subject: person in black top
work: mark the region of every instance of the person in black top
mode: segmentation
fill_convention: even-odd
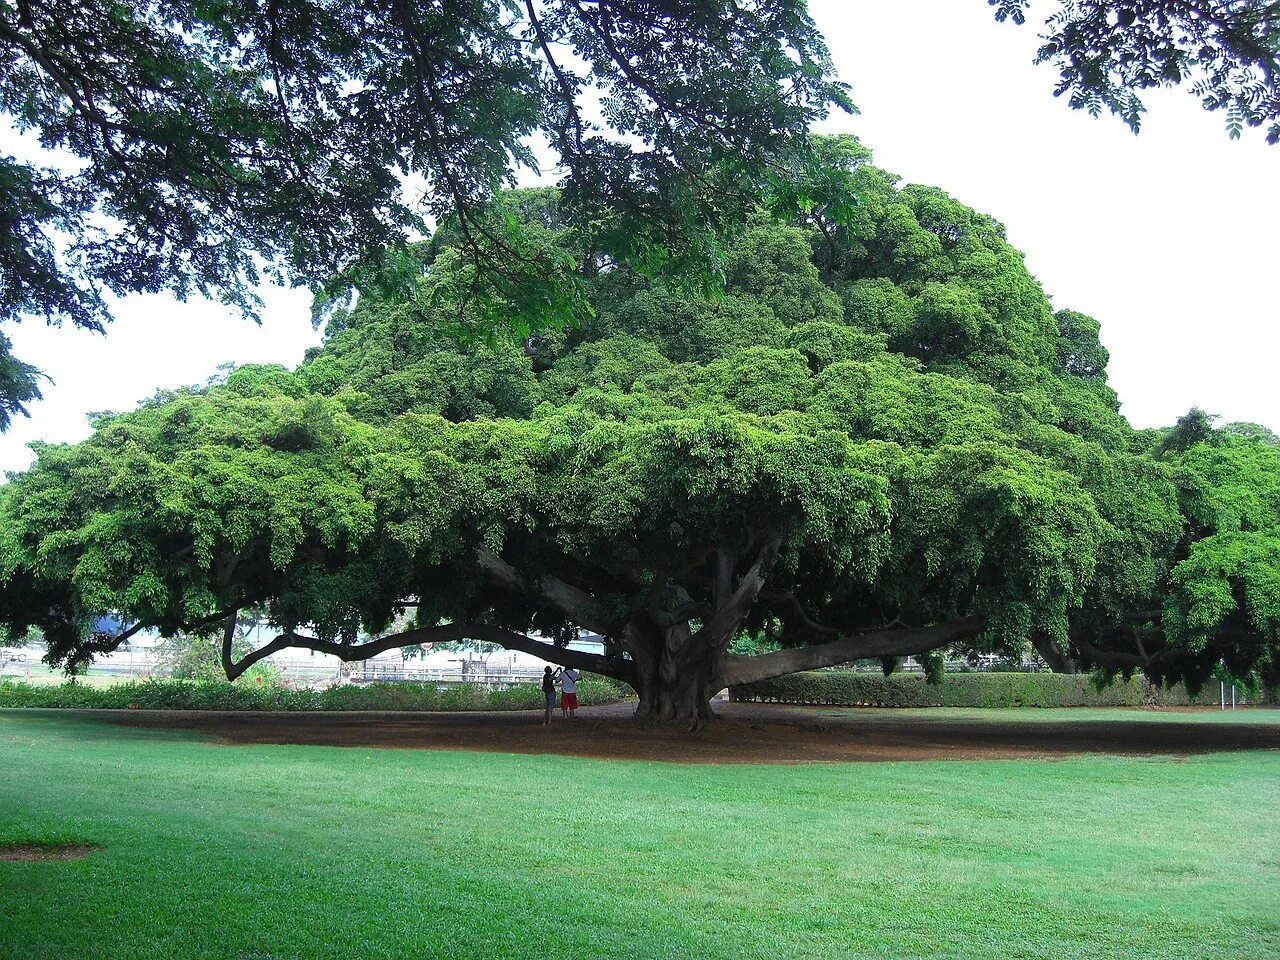
[[[556,701],[556,677],[550,666],[545,666],[541,686],[545,699],[544,726],[549,726]]]

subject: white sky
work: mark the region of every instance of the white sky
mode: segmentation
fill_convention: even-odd
[[[1275,188],[1280,146],[1268,148],[1257,131],[1228,142],[1219,115],[1206,113],[1184,90],[1151,95],[1143,133],[1136,138],[1115,118],[1092,119],[1051,96],[1055,72],[1030,65],[1037,44],[1034,20],[1023,28],[992,23],[990,8],[980,0],[810,0],[810,7],[862,114],[834,119],[825,129],[855,132],[875,151],[876,162],[910,181],[938,185],[964,203],[1000,219],[1057,305],[1097,316],[1111,357],[1110,376],[1131,422],[1138,427],[1165,425],[1196,404],[1229,420],[1252,420],[1280,430],[1280,395],[1274,379],[1280,330],[1274,296],[1279,257],[1280,192]],[[320,336],[310,327],[308,294],[270,288],[261,328],[207,302],[178,303],[168,296],[134,296],[118,302],[107,337],[30,322],[5,328],[17,356],[44,369],[53,379],[28,421],[20,418],[0,440],[0,471],[29,465],[28,440],[73,441],[88,435],[87,411],[128,409],[158,388],[202,382],[223,362],[296,364]]]

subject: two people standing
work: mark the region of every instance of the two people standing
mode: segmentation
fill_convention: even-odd
[[[556,681],[559,680],[561,686],[560,705],[563,717],[574,718],[577,708],[576,684],[580,678],[580,672],[572,668],[558,668],[553,672],[551,666],[546,666],[541,685],[545,698],[544,726],[549,725],[555,705],[556,693]]]

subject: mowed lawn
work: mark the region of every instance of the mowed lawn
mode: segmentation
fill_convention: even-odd
[[[1187,759],[1084,757],[1055,761],[857,763],[798,766],[701,766],[460,752],[220,745],[185,734],[113,727],[46,713],[0,713],[0,841],[77,841],[101,844],[99,852],[76,862],[0,863],[0,958],[255,958],[747,958],[1280,958],[1280,751],[1208,755]]]
[[[908,718],[918,724],[945,723],[960,721],[979,722],[991,728],[1061,724],[1092,726],[1120,723],[1274,726],[1280,745],[1280,708],[1267,706],[1232,709],[1228,706],[1225,710],[1214,707],[1148,709],[1127,707],[993,708],[926,707],[922,708],[821,708],[824,715],[855,721],[886,718],[900,721]]]

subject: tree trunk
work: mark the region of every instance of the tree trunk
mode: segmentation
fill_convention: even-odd
[[[634,676],[630,680],[639,697],[635,718],[647,723],[681,723],[697,729],[712,717],[709,701],[717,688],[721,659],[709,645],[691,643],[691,637],[686,624],[664,631],[633,628],[627,638],[634,665]]]
[[[694,631],[687,611],[691,597],[680,587],[664,594],[665,580],[655,581],[647,614],[626,624],[621,641],[635,663],[634,685],[641,699],[635,716],[647,722],[684,722],[699,732],[713,716],[709,703],[714,692],[724,686],[725,652],[755,602],[782,543],[782,534],[773,531],[758,545],[753,562],[734,586],[735,570],[741,558],[724,548],[716,551],[713,565],[713,582],[709,616],[699,616],[700,626]]]
[[[698,729],[714,716],[709,703],[716,691],[717,663],[707,660],[673,670],[653,669],[637,671],[634,683],[639,699],[635,715],[637,719],[650,723],[679,723]]]
[[[700,731],[713,716],[709,700],[722,687],[754,682],[867,657],[893,657],[923,653],[978,634],[986,627],[985,617],[974,616],[919,628],[896,628],[874,631],[827,643],[744,657],[726,652],[727,636],[707,635],[705,627],[694,634],[685,623],[663,630],[651,624],[631,623],[622,638],[634,664],[634,673],[627,678],[640,696],[635,717],[650,723],[684,723]]]

